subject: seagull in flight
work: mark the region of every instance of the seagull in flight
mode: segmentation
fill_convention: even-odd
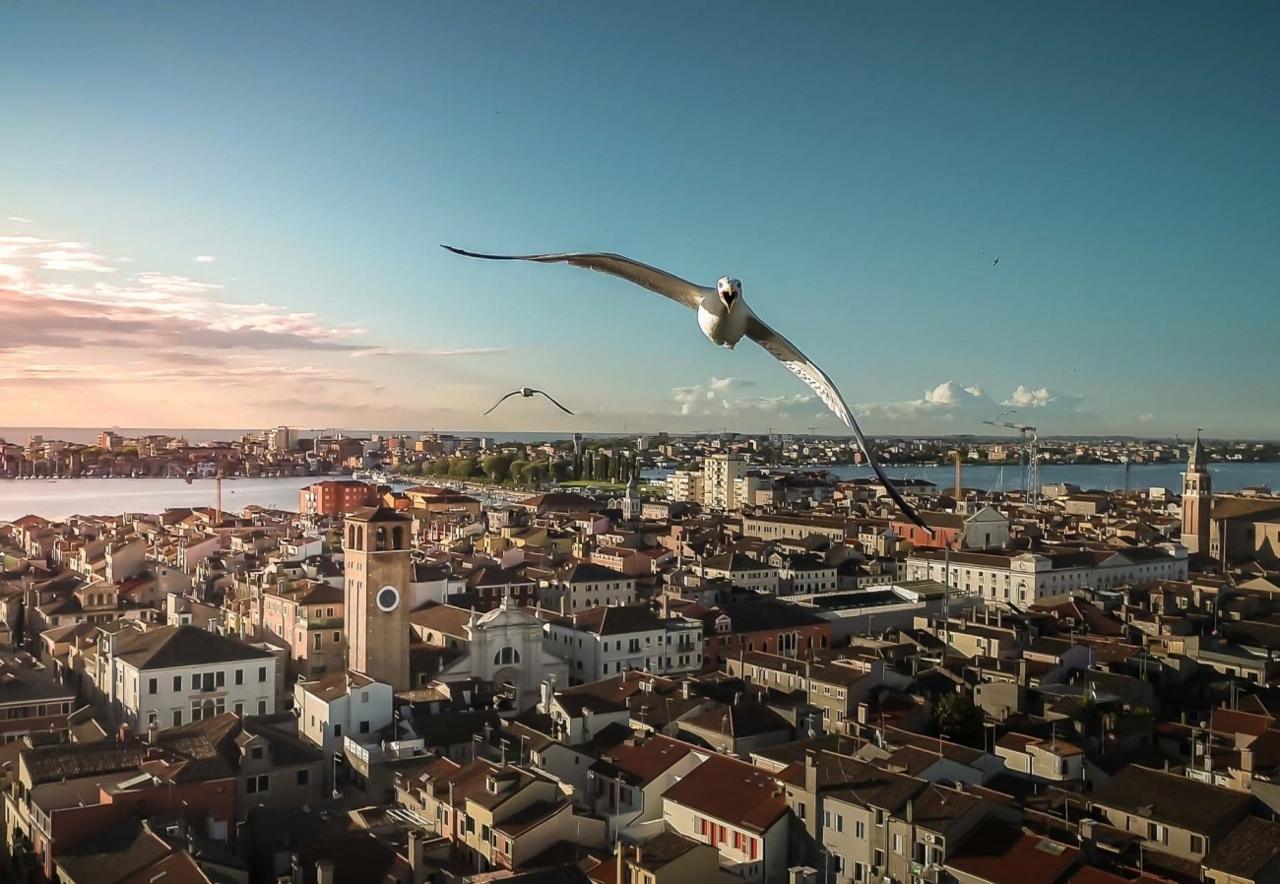
[[[993,259],[992,265],[993,267],[999,264],[1000,259],[998,256]]]
[[[612,253],[577,253],[518,255],[498,255],[472,252],[445,245],[445,249],[463,256],[494,260],[519,260],[543,263],[561,263],[611,274],[643,287],[696,311],[699,328],[712,343],[732,350],[744,336],[756,342],[811,388],[831,411],[852,431],[870,466],[891,497],[912,522],[932,534],[931,530],[911,505],[907,503],[881,467],[851,411],[830,377],[792,343],[757,316],[742,298],[742,283],[736,278],[723,277],[712,287],[698,285],[660,269]]]
[[[513,396],[519,395],[525,398],[530,398],[536,395],[541,395],[561,410],[567,414],[573,415],[573,412],[568,409],[544,391],[528,387],[522,387],[522,388],[512,391],[504,395],[481,416],[486,416],[493,412],[497,407],[509,398]]]

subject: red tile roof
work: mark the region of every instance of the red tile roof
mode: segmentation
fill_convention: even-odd
[[[778,779],[751,765],[722,755],[713,755],[665,792],[664,798],[687,807],[696,812],[746,830],[764,833],[788,810]]]

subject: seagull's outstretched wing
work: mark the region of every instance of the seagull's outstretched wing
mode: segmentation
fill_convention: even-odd
[[[493,412],[504,401],[512,396],[520,394],[520,390],[515,390],[504,395],[487,410],[482,416],[486,416]]]
[[[826,406],[851,429],[869,464],[892,498],[907,517],[917,525],[932,533],[912,506],[908,504],[881,467],[871,446],[863,434],[854,416],[831,379],[793,344],[753,313],[748,320],[746,334],[761,346],[816,392]]]
[[[528,255],[496,255],[471,252],[446,245],[441,246],[456,254],[478,258],[494,260],[520,260],[544,263],[565,263],[610,274],[622,278],[694,309],[698,308],[705,296],[715,293],[713,289],[697,285],[677,276],[617,254],[601,253],[575,253]]]
[[[561,410],[570,415],[575,414],[568,409],[547,393],[539,389],[534,389],[533,392],[540,394]]]

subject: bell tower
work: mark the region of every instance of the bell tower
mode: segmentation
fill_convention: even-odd
[[[344,623],[348,652],[348,668],[389,684],[397,691],[411,688],[409,654],[410,632],[408,593],[412,574],[411,549],[411,519],[388,508],[379,506],[354,510],[345,520],[343,542],[345,564]]]
[[[638,476],[638,468],[633,462],[632,471],[626,489],[626,493],[622,503],[622,511],[623,519],[630,522],[638,521],[641,516],[643,501],[640,494]]]
[[[1182,519],[1180,543],[1191,553],[1208,554],[1210,549],[1210,513],[1212,505],[1212,483],[1208,468],[1208,458],[1197,430],[1196,440],[1190,451],[1187,470],[1183,475],[1181,513]]]

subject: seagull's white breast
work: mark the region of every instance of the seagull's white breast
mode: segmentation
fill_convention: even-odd
[[[712,342],[720,346],[733,348],[745,333],[749,310],[740,298],[731,311],[726,309],[714,296],[709,296],[703,300],[698,309],[698,323],[705,336]]]

